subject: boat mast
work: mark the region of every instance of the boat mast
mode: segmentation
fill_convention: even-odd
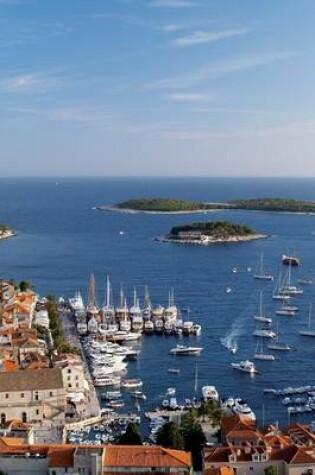
[[[198,364],[196,361],[195,370],[195,375],[194,392],[194,396],[197,397],[198,385]]]

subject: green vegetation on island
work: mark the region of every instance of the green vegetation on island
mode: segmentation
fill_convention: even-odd
[[[163,198],[142,198],[140,199],[131,199],[117,204],[113,206],[113,209],[122,210],[144,211],[149,212],[195,212],[200,210],[203,211],[216,209],[219,207],[216,205],[200,202],[177,199]]]
[[[205,236],[220,239],[227,239],[233,237],[247,237],[260,234],[246,225],[241,225],[226,221],[212,221],[210,222],[197,222],[185,225],[176,226],[172,228],[169,234],[169,239],[178,239],[197,238],[200,236]]]
[[[144,198],[132,199],[121,202],[111,206],[100,206],[99,209],[126,212],[165,213],[193,213],[210,211],[222,209],[232,209],[254,210],[278,212],[303,213],[315,213],[315,202],[285,198],[275,198],[271,197],[261,198],[242,199],[230,200],[224,203],[211,203],[159,197],[161,198]]]
[[[292,199],[278,198],[273,198],[267,197],[269,198],[242,199],[234,200],[228,202],[229,207],[233,208],[249,210],[257,210],[279,212],[288,212],[311,213],[315,213],[315,202],[299,200]]]

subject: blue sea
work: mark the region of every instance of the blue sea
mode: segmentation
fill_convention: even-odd
[[[298,335],[298,330],[307,325],[309,304],[314,302],[315,285],[304,286],[304,295],[294,300],[301,307],[297,317],[275,317],[276,302],[271,298],[275,283],[254,280],[253,275],[263,251],[265,268],[276,276],[285,269],[280,260],[283,253],[294,253],[301,258],[302,266],[292,269],[292,281],[302,278],[315,279],[315,216],[229,210],[197,215],[162,215],[124,214],[95,210],[96,206],[115,203],[133,197],[169,197],[207,201],[223,201],[235,198],[265,197],[269,196],[315,200],[315,179],[133,178],[46,178],[26,179],[1,178],[0,183],[0,222],[8,224],[18,232],[15,238],[0,242],[0,274],[5,278],[18,280],[29,279],[39,293],[68,297],[79,291],[87,301],[89,275],[92,271],[95,275],[99,305],[104,302],[106,278],[108,274],[113,285],[114,299],[118,303],[120,285],[124,287],[130,304],[134,287],[142,300],[145,285],[149,286],[153,304],[167,305],[169,289],[174,288],[176,304],[183,309],[190,308],[190,319],[203,325],[201,337],[183,337],[182,342],[204,347],[201,357],[171,357],[169,351],[178,341],[175,337],[159,336],[143,336],[140,346],[141,352],[138,361],[128,365],[128,377],[140,377],[144,382],[143,391],[148,395],[147,402],[140,404],[144,411],[159,405],[168,386],[176,386],[178,398],[193,396],[197,361],[198,388],[206,384],[214,384],[223,396],[238,396],[246,399],[262,422],[263,413],[266,422],[288,423],[289,419],[284,406],[273,396],[263,394],[263,388],[280,388],[314,383],[315,341]],[[204,247],[155,242],[154,238],[168,232],[173,225],[213,219],[246,224],[271,237],[267,239],[238,244],[229,244]],[[259,308],[259,294],[262,290],[265,310],[273,317],[273,328],[278,327],[280,339],[297,348],[297,352],[278,354],[279,360],[272,362],[256,361],[261,373],[254,378],[231,369],[231,362],[252,358],[258,341],[252,336],[255,326],[252,316]],[[232,334],[236,336],[239,348],[237,355],[231,355],[221,343],[221,338]],[[180,375],[173,375],[166,372],[169,367],[181,368]]]

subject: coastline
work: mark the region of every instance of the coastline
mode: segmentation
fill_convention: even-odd
[[[208,209],[210,210],[204,209],[195,210],[179,211],[158,211],[142,210],[138,210],[127,208],[120,208],[113,206],[108,206],[104,205],[106,206],[97,206],[95,209],[102,211],[109,211],[121,213],[136,214],[140,214],[167,215],[175,215],[198,214],[205,214],[220,211],[220,209]]]
[[[15,237],[16,236],[16,232],[12,230],[7,230],[9,231],[6,231],[2,233],[0,233],[0,240],[8,239],[12,237]]]
[[[155,239],[156,241],[161,242],[166,242],[184,244],[195,244],[205,246],[214,244],[237,243],[249,242],[253,240],[266,239],[270,236],[261,234],[255,234],[250,236],[232,236],[225,238],[211,238],[211,236],[206,240],[200,240],[194,239],[196,240],[190,239],[191,240],[175,239],[167,236],[163,236]]]

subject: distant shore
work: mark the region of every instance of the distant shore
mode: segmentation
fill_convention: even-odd
[[[197,239],[191,239],[187,240],[183,239],[178,239],[167,236],[157,237],[155,240],[159,242],[165,242],[185,244],[195,244],[205,246],[215,244],[235,243],[248,242],[254,240],[262,239],[266,239],[270,236],[261,234],[252,234],[254,235],[242,236],[233,236],[221,238],[217,237],[210,237],[205,241]]]
[[[219,211],[219,209],[200,209],[196,210],[174,211],[157,211],[143,210],[139,210],[128,208],[121,208],[117,207],[114,205],[106,205],[102,206],[99,206],[95,208],[102,211],[109,211],[121,213],[137,214],[141,213],[142,214],[150,214],[157,215],[155,214],[170,215],[177,215],[198,214],[205,214],[213,212]]]

